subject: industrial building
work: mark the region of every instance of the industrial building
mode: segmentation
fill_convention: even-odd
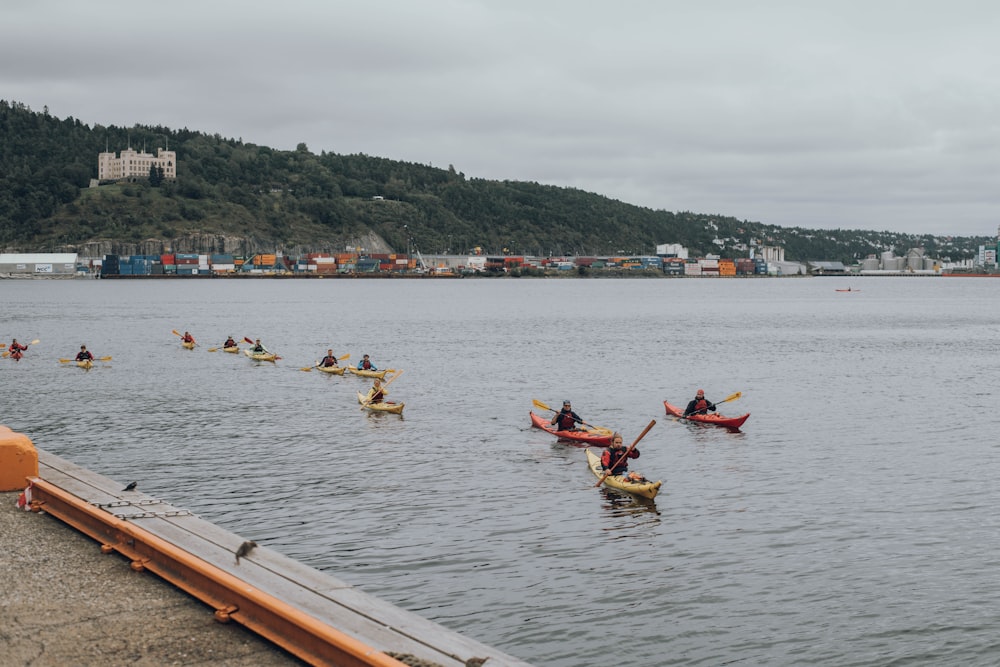
[[[0,278],[66,277],[74,277],[77,272],[77,253],[30,253],[26,254],[6,253],[0,253]]]

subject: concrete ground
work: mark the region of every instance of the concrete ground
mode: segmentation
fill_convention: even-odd
[[[49,515],[24,511],[14,506],[19,493],[0,493],[0,662],[5,666],[57,667],[98,665],[109,667],[119,665],[159,667],[170,665],[240,667],[303,665],[301,661],[235,623],[221,624],[214,620],[211,608],[152,574],[132,572],[128,561],[118,554],[102,555],[98,543]]]

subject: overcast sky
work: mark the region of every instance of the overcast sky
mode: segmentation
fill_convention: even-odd
[[[235,1],[3,0],[0,6],[0,98],[94,125],[158,125],[195,130],[286,150],[304,142],[312,152],[357,153],[456,169],[468,177],[534,181],[586,190],[654,209],[720,214],[768,224],[814,228],[857,228],[943,235],[996,235],[1000,217],[1000,5],[992,0],[908,1],[630,0],[479,0]]]

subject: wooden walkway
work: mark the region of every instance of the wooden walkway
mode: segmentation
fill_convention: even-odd
[[[39,449],[39,477],[33,479],[33,505],[82,531],[99,542],[106,553],[117,552],[132,560],[132,570],[153,572],[214,608],[216,620],[238,622],[311,664],[399,667],[407,663],[446,667],[463,667],[483,664],[487,667],[531,667],[526,663],[367,594],[346,583],[259,545],[237,560],[235,555],[246,539],[138,490],[123,491],[121,484]]]

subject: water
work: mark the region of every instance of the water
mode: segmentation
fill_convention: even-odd
[[[0,361],[1,422],[30,436],[38,446],[170,502],[412,611],[538,665],[787,665],[996,664],[1000,659],[996,612],[999,533],[995,401],[999,282],[986,279],[876,278],[868,279],[650,280],[6,281],[0,284],[0,337],[42,341],[20,362]],[[655,418],[631,467],[665,483],[655,503],[642,503],[595,486],[582,452],[527,426],[533,398],[555,407],[566,397],[588,422],[619,428],[629,443]],[[300,371],[330,348],[355,362],[368,352],[378,366],[405,370],[388,392],[407,405],[403,417],[359,412],[356,394],[368,381]],[[740,390],[743,398],[721,406],[723,414],[753,413],[740,433],[697,426],[666,418],[661,402],[683,403],[701,386],[714,401]],[[258,338],[284,358],[274,366],[207,349],[229,336]],[[114,360],[86,372],[56,359],[73,356],[81,344]],[[190,330],[202,348],[184,351],[171,330]]]

